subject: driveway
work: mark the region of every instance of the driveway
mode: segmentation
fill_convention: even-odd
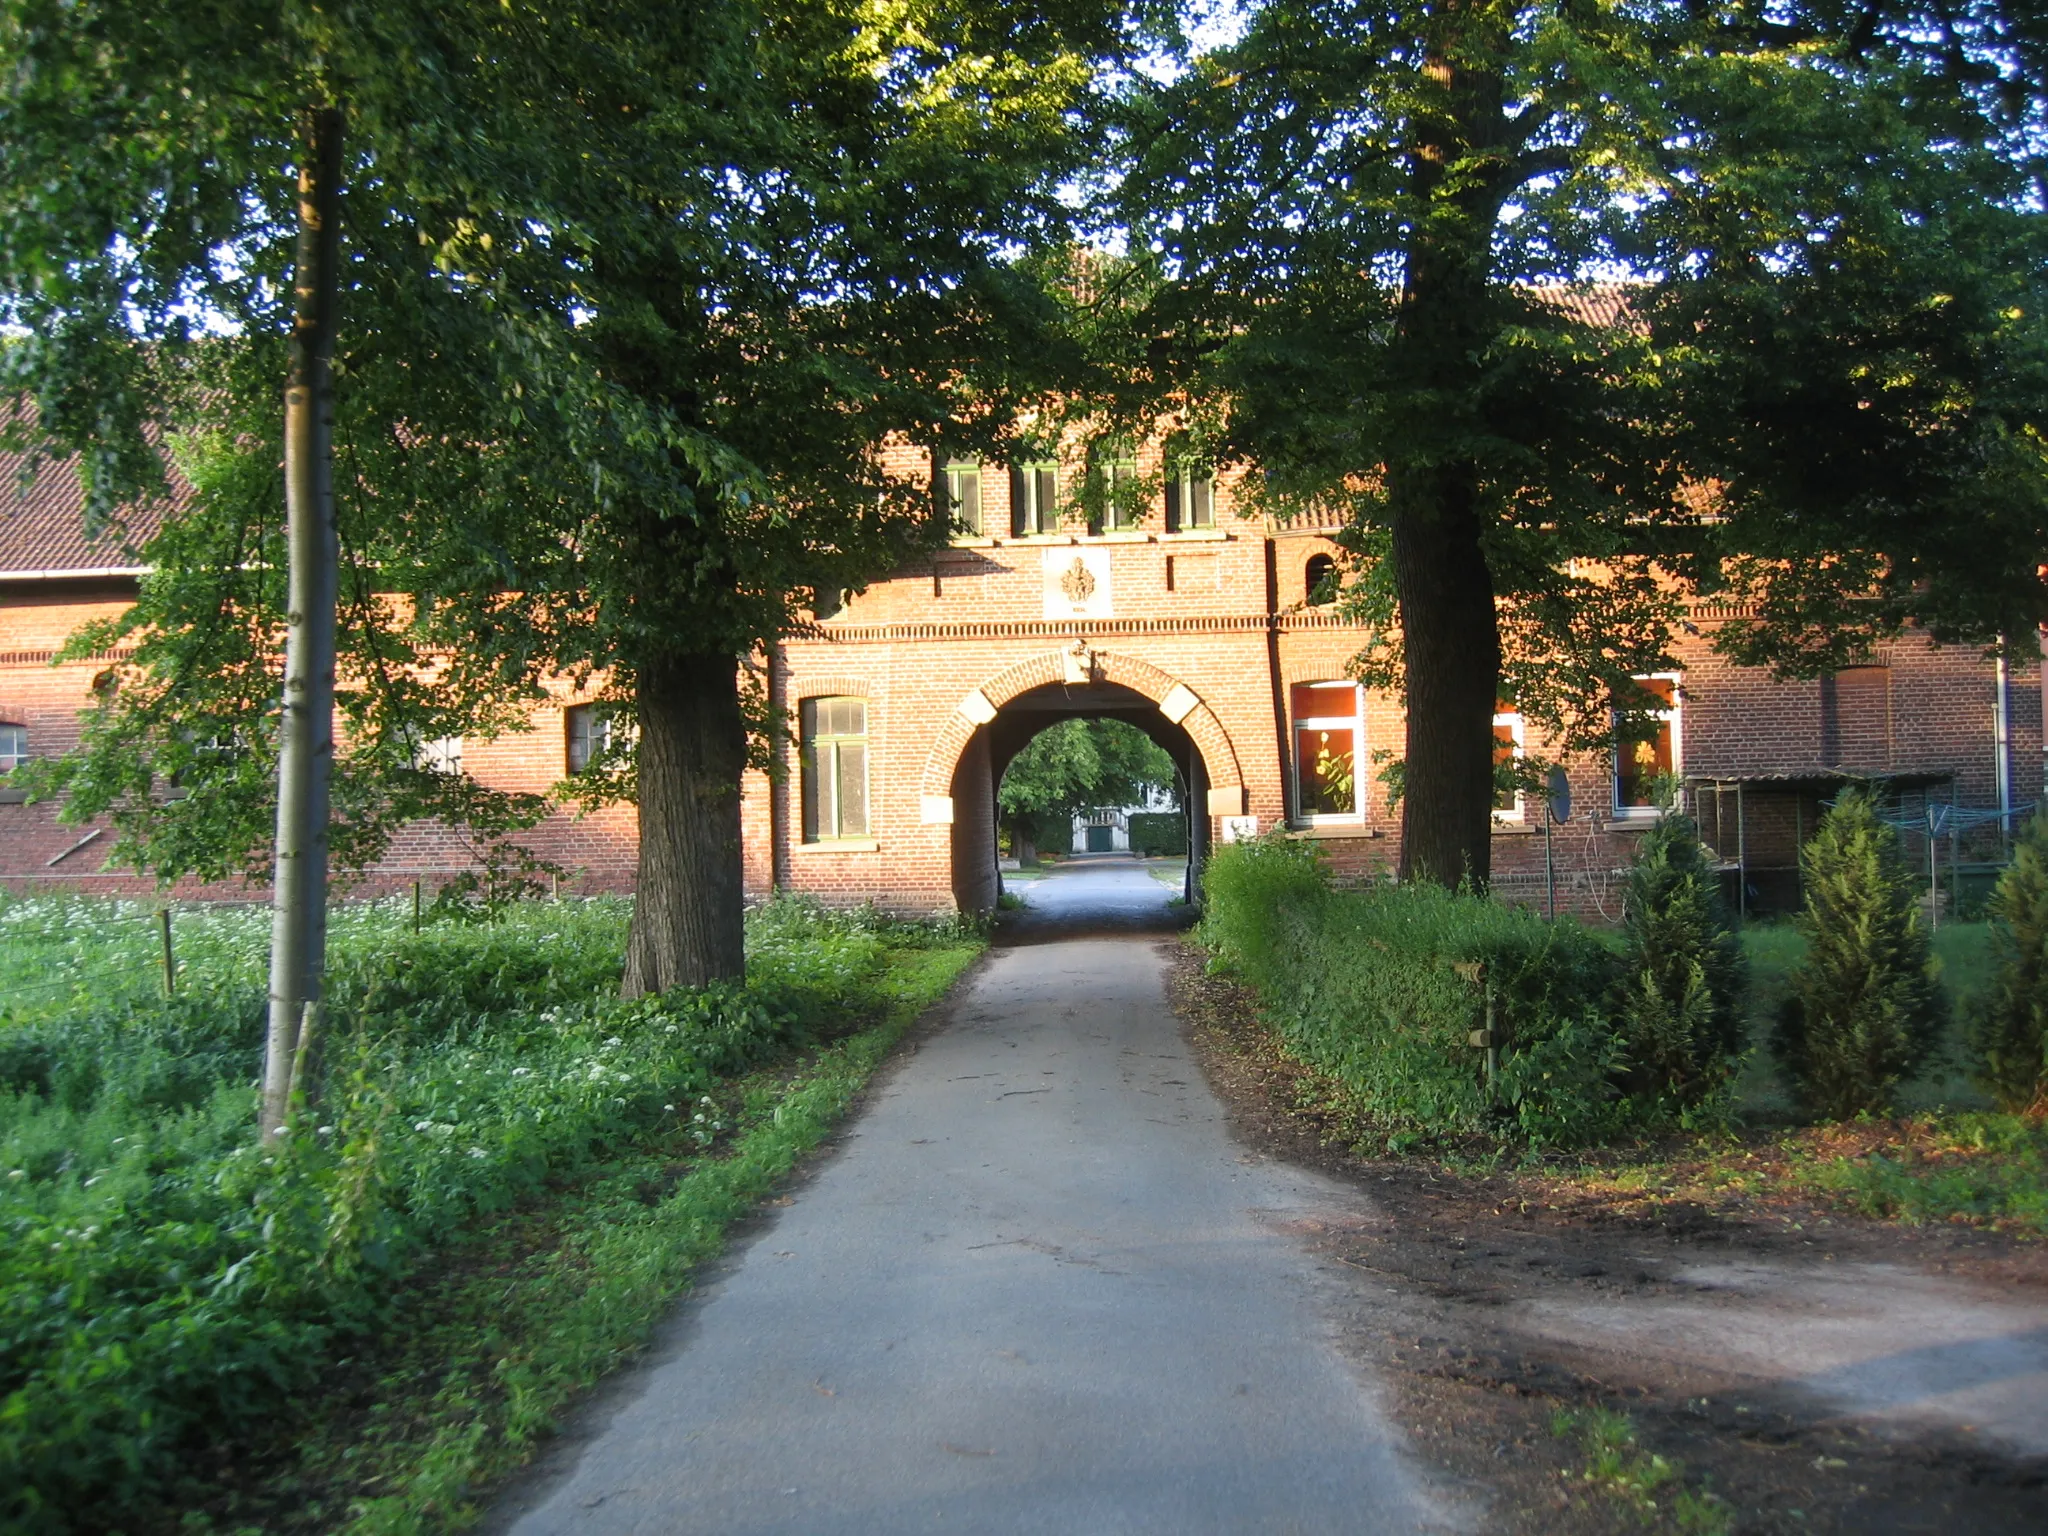
[[[1131,860],[1069,865],[1028,888],[1029,907],[932,1033],[887,1076],[816,1175],[687,1301],[653,1359],[608,1394],[612,1417],[562,1454],[554,1481],[527,1487],[493,1522],[522,1536],[785,1533],[1409,1532],[1450,1524],[1402,1453],[1370,1385],[1336,1348],[1322,1273],[1294,1234],[1359,1216],[1356,1192],[1236,1145],[1168,1006],[1163,986],[1170,892]]]

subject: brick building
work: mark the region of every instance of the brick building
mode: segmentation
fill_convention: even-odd
[[[1276,526],[1238,513],[1227,483],[1170,471],[1152,447],[1123,462],[934,465],[910,449],[887,450],[893,471],[944,486],[966,531],[932,557],[871,586],[766,656],[770,695],[796,726],[781,776],[750,774],[742,795],[747,884],[907,909],[988,908],[999,893],[993,792],[1009,759],[1043,726],[1075,716],[1125,718],[1159,740],[1182,770],[1195,864],[1216,839],[1281,827],[1320,843],[1348,878],[1394,867],[1400,824],[1372,770],[1372,753],[1402,744],[1400,702],[1345,680],[1362,634],[1322,602],[1335,551],[1328,528]],[[1870,779],[1887,787],[1914,857],[1947,869],[1996,859],[2001,813],[2031,804],[2043,786],[2043,712],[2038,665],[2002,669],[1974,652],[1904,637],[1865,666],[1816,682],[1782,684],[1712,653],[1715,628],[1738,614],[1701,604],[1678,636],[1679,671],[1651,683],[1670,702],[1654,742],[1571,761],[1572,816],[1546,834],[1542,802],[1504,804],[1497,812],[1494,875],[1504,895],[1541,901],[1553,870],[1560,906],[1614,916],[1615,879],[1649,819],[1647,778],[1673,771],[1728,869],[1730,898],[1769,909],[1797,899],[1796,847],[1845,780]],[[120,610],[140,573],[115,541],[85,542],[68,471],[43,476],[24,500],[0,499],[0,764],[71,748],[82,709],[115,656],[51,666],[53,652],[80,623]],[[53,809],[0,790],[0,883],[14,889],[147,890],[149,881],[100,866],[95,829],[59,825]],[[561,685],[522,735],[446,745],[470,774],[499,787],[545,791],[589,748],[589,698]],[[630,810],[555,816],[524,840],[575,874],[572,890],[629,888],[635,853]],[[439,881],[468,866],[467,850],[448,833],[422,828],[401,838],[368,887]],[[1512,714],[1495,722],[1503,750],[1543,750]],[[1074,506],[1082,474],[1109,491],[1093,519]]]

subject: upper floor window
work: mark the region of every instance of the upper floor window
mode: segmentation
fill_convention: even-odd
[[[571,706],[566,712],[566,759],[568,772],[572,774],[584,772],[592,761],[602,757],[610,748],[613,738],[613,723],[609,716],[599,715],[596,705]]]
[[[29,760],[28,732],[26,726],[16,723],[0,722],[0,773],[11,772]]]
[[[1638,687],[1652,697],[1647,733],[1636,732],[1616,738],[1614,784],[1616,813],[1626,816],[1652,814],[1657,810],[1656,781],[1682,771],[1681,713],[1678,676],[1669,674],[1634,679]]]
[[[1524,794],[1518,779],[1525,748],[1525,727],[1521,715],[1504,701],[1499,701],[1493,721],[1494,749],[1493,754],[1495,783],[1493,809],[1495,820],[1520,822],[1524,817]]]
[[[983,531],[981,497],[981,466],[977,463],[958,460],[946,462],[942,471],[942,480],[946,514],[954,531],[971,535],[980,535]]]
[[[1364,748],[1363,689],[1351,681],[1294,683],[1290,697],[1294,731],[1294,769],[1297,813],[1304,820],[1363,817],[1365,807],[1364,782],[1358,771]]]
[[[457,735],[425,740],[418,743],[413,752],[413,766],[428,771],[459,776],[463,769],[463,739]]]
[[[1340,580],[1337,563],[1333,557],[1324,552],[1309,557],[1304,570],[1305,595],[1308,604],[1318,606],[1334,603],[1338,595]]]
[[[1137,461],[1127,444],[1110,444],[1101,451],[1096,462],[1097,484],[1102,500],[1099,528],[1113,531],[1135,529],[1143,516]]]
[[[1166,522],[1168,532],[1214,527],[1213,483],[1209,470],[1198,468],[1182,468],[1169,475],[1166,486]]]
[[[1058,466],[1052,461],[1035,461],[1014,465],[1011,472],[1011,533],[1016,536],[1056,532],[1058,527]]]
[[[806,842],[867,837],[870,831],[866,700],[854,697],[820,697],[801,700],[800,718],[803,837]]]

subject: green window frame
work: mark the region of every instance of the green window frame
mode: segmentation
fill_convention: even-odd
[[[1058,528],[1058,465],[1053,460],[1019,462],[1011,468],[1011,530],[1013,538],[1056,532]]]
[[[1215,527],[1213,476],[1207,468],[1182,467],[1169,476],[1166,487],[1166,519],[1168,532]]]
[[[800,742],[802,793],[803,840],[807,843],[866,838],[871,834],[867,702],[859,697],[810,697],[800,702]]]
[[[942,481],[946,512],[952,531],[977,537],[983,532],[981,490],[981,465],[975,461],[950,460],[942,467]]]

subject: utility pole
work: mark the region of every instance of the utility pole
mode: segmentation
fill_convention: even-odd
[[[273,1140],[286,1120],[302,1021],[320,1002],[324,962],[339,552],[332,485],[332,361],[339,287],[339,189],[342,170],[343,115],[339,107],[309,108],[302,114],[293,320],[284,401],[285,482],[289,563],[287,640],[280,745],[268,1026],[261,1106],[262,1136]]]

